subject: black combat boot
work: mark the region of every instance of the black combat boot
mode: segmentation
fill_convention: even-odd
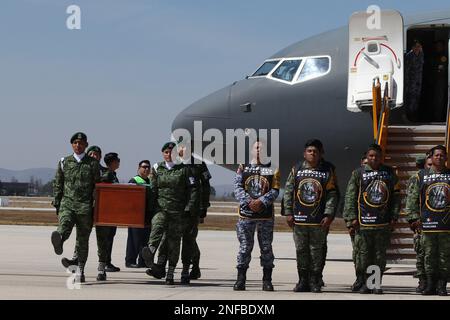
[[[233,290],[238,291],[242,291],[246,289],[245,285],[246,281],[246,275],[247,269],[238,268],[237,280],[234,285]]]
[[[189,273],[190,279],[195,280],[200,278],[201,276],[201,272],[198,264],[194,264],[192,267],[190,274]]]
[[[57,255],[61,255],[63,252],[63,244],[62,235],[57,231],[53,231],[51,235],[51,242],[54,248],[54,250]]]
[[[156,250],[156,248],[152,246],[151,247],[147,246],[146,246],[142,248],[141,255],[145,263],[148,268],[152,268],[154,264],[154,257]]]
[[[74,259],[70,259],[63,257],[61,260],[62,265],[66,268],[69,268],[71,266],[77,266],[78,264],[78,258],[76,257],[72,258]]]
[[[446,287],[447,287],[447,280],[446,278],[442,278],[438,281],[437,288],[437,294],[440,296],[446,296],[448,295]]]
[[[420,276],[419,279],[418,287],[416,289],[416,293],[421,293],[425,290],[426,286],[426,277],[424,276]]]
[[[166,285],[174,285],[174,275],[175,267],[169,265],[165,281]]]
[[[310,277],[310,288],[311,292],[316,293],[321,293],[321,289],[320,280],[319,276],[316,274],[312,274]]]
[[[118,272],[121,270],[119,269],[121,268],[117,267],[111,263],[107,263],[106,266],[105,270],[108,272]]]
[[[274,289],[272,283],[272,268],[263,268],[263,283],[262,290],[265,291],[274,291]]]
[[[351,287],[351,291],[354,292],[359,292],[364,283],[364,279],[363,275],[357,275],[357,277],[355,281]]]
[[[106,272],[106,263],[102,262],[99,262],[98,269],[98,274],[96,280],[99,281],[106,281],[107,277]]]
[[[185,285],[189,285],[190,283],[189,269],[190,265],[188,264],[184,264],[182,270],[181,275],[181,279],[180,284]]]
[[[76,272],[75,279],[76,282],[83,283],[85,282],[85,276],[84,272],[85,264],[84,262],[79,262],[78,265]]]
[[[363,276],[363,282],[360,288],[359,293],[362,294],[368,294],[372,292],[367,286],[367,276]]]
[[[299,270],[298,271],[299,281],[296,285],[293,290],[295,292],[310,292],[309,279],[308,274]]]
[[[431,276],[427,276],[426,281],[426,286],[424,290],[422,291],[422,295],[436,295],[436,283],[435,279]]]

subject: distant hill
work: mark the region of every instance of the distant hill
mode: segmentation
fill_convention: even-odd
[[[22,170],[11,170],[0,168],[0,181],[10,182],[13,177],[19,181],[17,182],[30,182],[31,177],[34,177],[35,180],[41,180],[43,184],[47,183],[53,179],[55,174],[55,169],[49,168],[33,168]]]

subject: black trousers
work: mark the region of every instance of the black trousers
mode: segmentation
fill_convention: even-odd
[[[126,251],[125,264],[136,264],[137,257],[139,257],[138,264],[145,265],[144,261],[141,256],[141,252],[143,247],[147,245],[150,235],[150,227],[144,228],[128,228],[128,234]]]

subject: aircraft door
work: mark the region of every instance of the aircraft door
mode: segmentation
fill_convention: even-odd
[[[403,55],[404,51],[403,32],[403,18],[399,12],[392,10],[384,10],[379,12],[356,12],[350,17],[349,26],[349,56],[347,110],[354,112],[361,112],[363,107],[368,106],[372,106],[372,86],[374,79],[379,78],[381,85],[383,97],[386,82],[388,86],[388,93],[392,107],[403,105]]]

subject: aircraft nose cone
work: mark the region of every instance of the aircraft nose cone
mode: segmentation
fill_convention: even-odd
[[[230,86],[227,86],[195,102],[178,114],[172,124],[172,132],[177,129],[185,129],[192,133],[193,133],[194,121],[200,121],[204,122],[203,128],[213,127],[213,124],[217,124],[217,120],[228,119],[230,115],[229,104]]]

